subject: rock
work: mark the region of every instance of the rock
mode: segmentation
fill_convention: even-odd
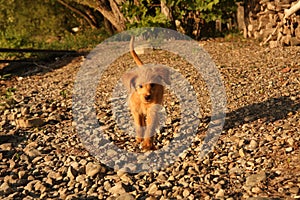
[[[69,166],[68,169],[67,173],[67,177],[71,179],[69,180],[74,180],[76,175],[77,175],[76,170],[71,166]]]
[[[43,185],[41,181],[37,181],[34,186],[34,190],[36,191],[40,191],[41,193],[45,193],[45,192],[47,188]]]
[[[278,42],[276,41],[270,41],[269,44],[270,49],[271,48],[275,48],[279,46]]]
[[[2,185],[0,187],[0,196],[1,194],[1,193],[6,194],[13,192],[12,191],[12,189],[7,182],[6,182],[2,183]]]
[[[215,196],[217,198],[223,198],[225,194],[225,191],[222,189],[220,189]]]
[[[286,73],[291,71],[291,68],[290,67],[286,67],[281,70],[282,73]]]
[[[41,156],[41,155],[40,151],[36,149],[38,146],[37,142],[32,142],[28,144],[23,150],[25,154],[32,158],[36,157]]]
[[[99,173],[101,169],[101,165],[99,164],[95,164],[91,162],[89,162],[86,166],[86,170],[85,168],[87,176],[93,177],[94,176]]]
[[[66,199],[67,190],[69,189],[65,188],[60,188],[57,195],[58,196],[62,199]]]
[[[296,141],[292,138],[288,138],[287,141],[287,143],[291,146],[295,145],[294,144],[294,141]]]
[[[12,149],[12,144],[10,143],[2,143],[4,144],[0,144],[0,150],[5,151],[11,151]]]
[[[24,170],[22,170],[18,172],[18,178],[21,179],[22,179],[26,176],[27,172]]]
[[[106,153],[108,157],[115,157],[118,153],[116,151],[109,149],[108,149]]]
[[[40,181],[37,180],[33,180],[31,181],[23,188],[29,192],[33,192],[34,188],[35,190],[34,185]]]
[[[245,154],[243,148],[241,148],[240,150],[239,148],[239,153],[240,157],[243,157],[241,158],[245,157]]]
[[[28,156],[32,158],[37,157],[41,155],[40,151],[39,151],[36,149],[29,149],[25,151],[24,151]]]
[[[157,177],[158,180],[162,181],[166,181],[167,180],[167,176],[165,172],[159,172],[158,176]]]
[[[249,197],[251,198],[247,198],[247,200],[274,200],[274,198],[262,197]]]
[[[266,173],[262,171],[256,174],[251,175],[246,178],[246,181],[245,186],[253,187],[257,185],[259,183],[265,180],[266,180]]]
[[[253,140],[251,140],[249,146],[250,151],[251,150],[255,150],[258,146],[258,145],[257,141]]]
[[[49,173],[48,171],[48,176],[47,177],[52,179],[56,181],[59,181],[63,179],[63,178],[60,172],[58,172],[50,171]]]
[[[68,200],[79,199],[77,194],[71,194],[67,196],[66,196],[65,200]]]
[[[9,162],[9,168],[12,169],[16,166],[16,162],[15,161],[11,159],[12,160],[7,161]]]
[[[48,185],[53,185],[53,179],[52,179],[48,177],[47,177],[45,181],[45,183],[50,184]]]
[[[182,194],[184,198],[188,197],[190,195],[190,191],[188,189],[184,189],[183,192],[183,194]]]
[[[123,175],[119,178],[123,181],[122,182],[126,183],[133,184],[133,182],[131,178],[126,174]]]
[[[135,200],[134,196],[128,193],[123,193],[125,194],[122,194],[115,199],[117,200]]]
[[[108,182],[110,181],[105,181],[103,184],[104,189],[107,191],[109,191],[111,188],[112,187],[110,183]]]
[[[148,197],[144,200],[156,200],[158,199],[152,196],[149,197]]]
[[[151,184],[149,187],[149,191],[147,192],[151,195],[156,195],[158,191],[158,187],[156,183]]]
[[[116,185],[112,187],[108,190],[111,194],[115,195],[116,194],[122,194],[126,193],[126,190],[124,188],[122,183],[120,182],[119,182],[115,184]]]
[[[42,156],[39,156],[35,157],[32,161],[32,163],[36,164],[38,162],[42,160],[44,158]]]
[[[13,176],[13,175],[8,175],[4,177],[4,182],[8,183],[9,184],[14,184],[18,181],[17,180],[16,178],[18,178]]]
[[[251,189],[252,192],[257,194],[261,192],[262,191],[258,186],[257,188],[256,186]]]
[[[293,151],[293,147],[289,147],[284,150],[288,153]]]
[[[292,187],[288,190],[293,194],[298,194],[300,189],[298,188],[300,187]]]
[[[79,175],[75,178],[76,182],[81,183],[85,182],[86,176],[84,175]]]
[[[30,119],[17,119],[16,121],[16,125],[17,123],[18,127],[22,128],[26,128],[39,127],[43,125],[45,123],[43,119],[39,118],[32,118]]]

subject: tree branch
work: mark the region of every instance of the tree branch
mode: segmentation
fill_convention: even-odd
[[[78,9],[68,4],[62,0],[57,0],[60,4],[64,6],[73,12],[76,13],[85,19],[92,28],[97,28],[97,27],[94,21],[88,16],[84,13]]]

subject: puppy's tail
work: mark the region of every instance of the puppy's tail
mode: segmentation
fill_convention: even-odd
[[[134,36],[132,36],[130,42],[130,52],[134,60],[139,67],[143,66],[143,63],[140,59],[136,53],[134,49]]]

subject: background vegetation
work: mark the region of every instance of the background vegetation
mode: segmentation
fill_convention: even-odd
[[[189,1],[181,0],[77,0],[37,0],[32,3],[32,0],[0,0],[0,48],[23,48],[46,49],[58,49],[71,50],[90,49],[107,37],[115,33],[134,27],[156,26],[172,28],[180,31],[197,39],[209,36],[221,35],[229,29],[234,22],[235,18],[236,0],[193,0]],[[15,58],[17,55],[0,53],[0,58],[7,57]],[[216,29],[216,21],[222,25],[222,29]]]

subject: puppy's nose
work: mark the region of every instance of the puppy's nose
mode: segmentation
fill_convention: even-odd
[[[145,98],[146,101],[149,101],[151,99],[151,95],[146,95]]]

